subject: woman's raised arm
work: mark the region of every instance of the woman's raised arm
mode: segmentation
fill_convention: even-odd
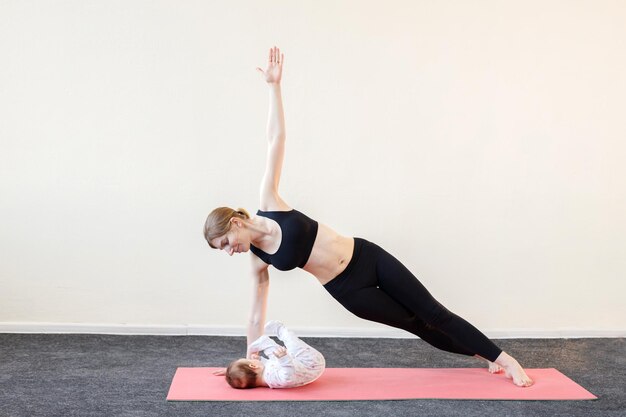
[[[285,143],[286,139],[284,114],[281,90],[282,69],[284,61],[284,54],[281,54],[279,49],[275,47],[270,49],[267,69],[265,71],[257,67],[257,71],[261,73],[267,83],[269,90],[269,111],[267,127],[268,149],[266,169],[261,184],[260,195],[261,193],[261,207],[263,210],[272,209],[285,209],[286,205],[279,195],[278,191],[285,151]]]

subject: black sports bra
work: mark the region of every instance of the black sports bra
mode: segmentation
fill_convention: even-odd
[[[282,237],[280,245],[276,253],[271,255],[252,245],[250,247],[251,251],[266,263],[272,265],[278,269],[284,271],[291,270],[297,267],[303,268],[307,262],[312,250],[317,235],[318,227],[318,222],[308,217],[299,211],[293,209],[289,211],[264,211],[258,210],[257,215],[275,220],[280,226],[282,233]]]

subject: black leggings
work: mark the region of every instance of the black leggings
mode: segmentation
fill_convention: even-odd
[[[503,351],[471,324],[448,310],[436,300],[412,273],[398,260],[376,244],[360,238],[354,238],[355,244],[353,255],[345,271],[323,286],[329,293],[346,308],[360,318],[377,322],[405,330],[416,335],[433,346],[446,351],[471,356],[478,355],[493,362]]]

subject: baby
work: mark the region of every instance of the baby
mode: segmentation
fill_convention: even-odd
[[[266,335],[262,336],[250,345],[251,359],[239,359],[232,362],[228,367],[225,374],[227,382],[234,388],[252,388],[262,386],[273,388],[292,388],[308,384],[316,380],[323,372],[325,368],[325,359],[321,353],[301,340],[280,322],[276,321],[269,321],[265,326],[265,333],[275,335],[284,343],[285,347],[280,346]],[[263,352],[269,359],[262,358],[258,352]]]

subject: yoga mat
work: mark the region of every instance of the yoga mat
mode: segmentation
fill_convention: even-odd
[[[554,368],[542,369],[524,369],[535,382],[533,386],[524,388],[517,387],[503,373],[491,374],[484,368],[327,368],[322,376],[312,383],[301,387],[286,389],[272,389],[265,387],[250,389],[233,389],[226,382],[223,376],[212,375],[212,371],[220,368],[181,368],[176,371],[167,397],[168,401],[322,401],[367,400],[432,399],[530,400],[588,400],[596,397]]]

